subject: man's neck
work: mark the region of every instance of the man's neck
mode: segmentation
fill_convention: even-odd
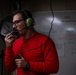
[[[24,37],[26,38],[24,39],[27,39],[32,36],[34,35],[35,30],[31,29],[28,29]]]

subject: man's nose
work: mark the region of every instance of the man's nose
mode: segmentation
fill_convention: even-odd
[[[13,28],[17,28],[17,25],[15,24],[13,24]]]

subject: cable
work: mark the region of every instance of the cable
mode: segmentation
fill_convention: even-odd
[[[27,50],[23,50],[23,51],[22,50],[22,48],[23,44],[27,41],[23,42],[23,43],[21,47],[21,50],[22,52],[21,53],[24,52],[31,51],[29,50],[34,50],[38,48],[43,46],[44,45],[45,45],[49,38],[50,34],[52,30],[54,18],[54,14],[52,8],[52,0],[50,0],[50,7],[52,14],[53,20],[52,18],[50,30],[49,31],[47,40],[45,41],[46,42],[41,45],[37,47]]]
[[[48,36],[50,36],[50,34],[52,30],[54,19],[54,13],[52,7],[52,0],[50,0],[50,7],[53,19],[52,18],[51,25]]]

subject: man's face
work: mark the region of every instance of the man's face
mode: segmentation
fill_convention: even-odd
[[[21,14],[17,13],[19,14],[14,15],[13,18],[13,28],[16,28],[19,32],[20,34],[24,34],[25,31],[23,31],[26,30],[22,28],[25,28],[25,22],[22,17]],[[22,30],[22,29],[23,29],[23,30]]]

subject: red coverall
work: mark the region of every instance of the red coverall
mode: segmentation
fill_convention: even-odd
[[[40,33],[37,33],[37,31],[34,35],[27,40],[25,41],[23,37],[20,38],[16,40],[13,44],[11,48],[7,47],[6,48],[4,60],[5,65],[8,71],[12,72],[13,71],[17,69],[17,75],[48,75],[53,73],[57,73],[59,69],[59,62],[57,53],[54,42],[47,36]],[[15,59],[18,53],[21,53],[22,55],[25,59],[26,60],[29,62],[30,66],[31,67],[27,70],[25,70],[22,68],[17,67],[16,62],[15,64]]]

